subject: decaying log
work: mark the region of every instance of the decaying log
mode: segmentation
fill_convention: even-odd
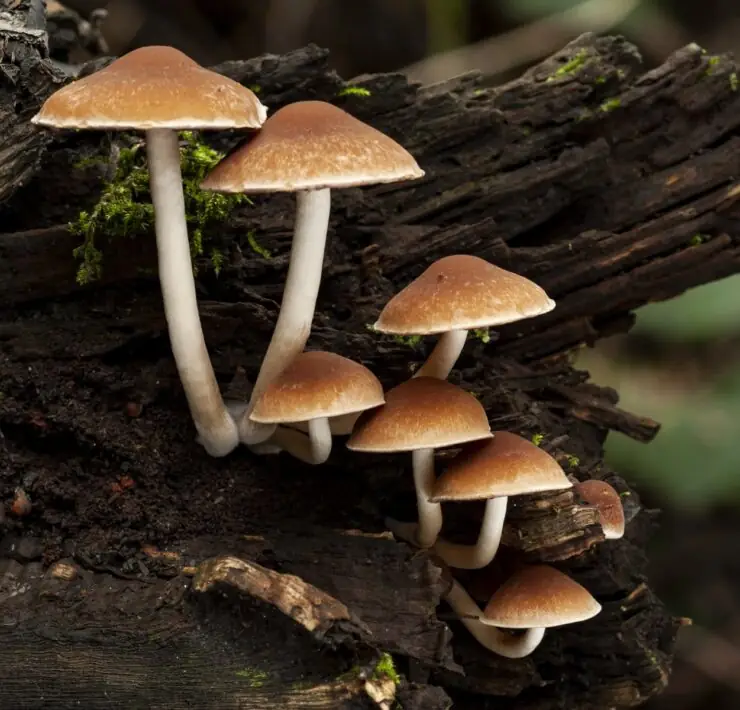
[[[473,74],[435,87],[415,87],[396,75],[359,77],[349,84],[330,71],[327,53],[316,48],[222,65],[219,70],[258,90],[271,110],[301,98],[329,99],[404,143],[428,173],[420,182],[335,192],[329,244],[311,347],[330,349],[368,364],[389,387],[407,377],[431,345],[412,347],[367,331],[385,300],[437,257],[456,252],[474,253],[535,279],[559,302],[551,315],[503,328],[488,345],[472,338],[451,379],[477,394],[497,427],[539,437],[574,478],[605,477],[622,493],[629,521],[625,540],[604,542],[595,511],[569,493],[513,499],[499,565],[460,577],[483,600],[512,563],[548,560],[587,586],[602,602],[604,612],[589,622],[549,632],[532,657],[513,662],[481,651],[440,600],[439,570],[431,559],[383,536],[383,517],[410,518],[415,512],[407,456],[351,456],[338,441],[328,465],[311,469],[284,456],[259,458],[241,449],[222,461],[210,459],[197,447],[168,348],[150,233],[104,244],[103,280],[82,288],[75,283],[72,250],[79,241],[64,227],[101,192],[101,171],[79,168],[79,160],[108,145],[99,133],[47,134],[31,128],[27,119],[60,80],[39,46],[23,38],[30,58],[10,66],[17,80],[0,84],[0,155],[25,141],[24,162],[0,174],[0,519],[3,580],[0,587],[0,687],[18,708],[137,707],[158,697],[167,708],[384,707],[390,693],[407,708],[476,707],[591,710],[636,705],[665,687],[678,625],[646,584],[644,551],[654,521],[637,494],[603,464],[603,438],[612,429],[648,442],[659,425],[619,409],[615,393],[595,387],[571,364],[572,349],[631,326],[630,309],[740,270],[738,83],[733,62],[689,46],[646,74],[635,49],[621,39],[583,36],[511,84],[487,90]],[[287,263],[294,203],[288,196],[260,196],[207,238],[227,256],[221,275],[199,270],[201,312],[209,348],[224,390],[236,395],[256,372],[274,322]],[[480,507],[457,505],[446,510],[446,534],[460,541],[474,536]],[[404,681],[393,689],[371,672],[381,653],[391,652]],[[334,616],[308,630],[305,613],[333,609]],[[31,508],[14,516],[11,504],[22,490]],[[248,231],[273,255],[268,259],[249,248]],[[230,148],[240,136],[215,135],[214,144]],[[20,2],[13,11],[16,24],[32,3]],[[341,91],[349,85],[365,88],[366,96]],[[14,99],[23,110],[7,112]]]
[[[45,29],[43,0],[20,0],[0,3],[0,205],[19,188],[26,184],[36,171],[45,148],[49,142],[49,136],[35,129],[29,122],[39,105],[63,79],[63,75],[48,60],[48,43]]]
[[[303,535],[280,535],[272,539],[191,541],[187,547],[158,550],[148,546],[137,555],[138,570],[131,575],[93,561],[80,551],[46,569],[38,559],[39,541],[5,541],[5,562],[0,565],[0,604],[4,621],[0,637],[0,697],[7,708],[71,707],[75,704],[91,709],[115,707],[218,708],[361,708],[384,707],[371,699],[382,679],[374,670],[378,647],[459,672],[451,654],[449,631],[433,614],[443,585],[438,567],[393,542],[389,536],[303,531]],[[407,683],[399,689],[391,682],[391,700],[400,692],[410,703],[429,700],[432,689]],[[286,572],[271,571],[247,559],[275,559]],[[437,703],[418,707],[443,708],[449,706],[444,693],[436,691]],[[226,546],[242,557],[209,557]],[[288,573],[300,573],[314,585]],[[147,566],[153,574],[139,574]]]

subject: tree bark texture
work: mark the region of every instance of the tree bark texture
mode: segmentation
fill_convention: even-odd
[[[569,492],[512,499],[498,566],[460,578],[483,601],[511,563],[546,560],[585,584],[604,606],[592,621],[550,631],[531,657],[512,662],[477,647],[440,599],[445,588],[434,560],[388,538],[383,517],[413,518],[414,500],[408,456],[352,456],[338,440],[329,463],[315,469],[282,456],[257,457],[242,448],[225,459],[212,460],[196,444],[167,343],[151,233],[105,244],[102,280],[82,288],[75,283],[74,238],[65,225],[98,199],[101,173],[74,166],[110,139],[94,132],[48,135],[29,126],[28,119],[60,80],[39,42],[2,25],[3,48],[20,43],[4,67],[0,96],[0,256],[0,500],[6,504],[0,520],[0,693],[11,708],[139,708],[391,707],[396,700],[405,708],[489,708],[599,710],[637,705],[666,686],[678,621],[649,588],[644,550],[655,520],[636,493],[603,463],[603,442],[610,429],[649,442],[659,424],[619,409],[616,392],[594,386],[571,362],[578,347],[631,327],[631,309],[740,270],[740,137],[740,96],[735,64],[690,45],[647,73],[635,49],[622,39],[583,36],[511,84],[485,89],[474,74],[432,87],[411,86],[400,75],[372,75],[346,82],[332,72],[328,55],[317,47],[218,66],[218,70],[258,90],[270,111],[300,99],[330,100],[402,142],[428,173],[416,183],[335,191],[327,256],[311,347],[332,350],[366,363],[388,387],[405,379],[433,345],[430,338],[413,348],[367,330],[388,298],[437,258],[451,253],[472,253],[536,280],[559,304],[550,315],[502,328],[488,345],[472,337],[450,379],[477,393],[495,428],[537,435],[575,479],[606,478],[622,493],[629,522],[624,540],[604,542],[595,511]],[[206,339],[224,392],[238,397],[255,377],[275,319],[289,252],[294,202],[289,195],[258,196],[207,239],[227,256],[221,275],[199,270],[199,296]],[[481,508],[452,504],[445,509],[447,536],[473,540]],[[372,670],[383,652],[393,653],[403,681],[390,687]],[[213,135],[214,145],[231,148],[241,136]],[[250,248],[250,233],[272,255],[268,259]],[[14,22],[30,16],[23,1],[12,11]],[[365,88],[366,97],[341,91],[348,86]]]

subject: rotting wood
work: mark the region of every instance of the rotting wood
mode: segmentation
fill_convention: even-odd
[[[738,104],[730,59],[711,61],[694,46],[681,50],[656,70],[644,74],[634,47],[619,39],[584,36],[509,85],[481,90],[476,75],[421,89],[392,74],[352,81],[370,96],[338,96],[347,84],[330,71],[326,53],[313,46],[287,55],[224,64],[220,70],[248,85],[259,84],[261,100],[272,109],[305,97],[331,100],[403,142],[428,172],[424,181],[336,193],[325,273],[311,346],[334,350],[368,364],[388,386],[409,375],[431,344],[414,349],[366,330],[387,298],[438,256],[456,252],[475,253],[537,280],[556,298],[559,307],[546,317],[503,328],[489,346],[471,338],[452,378],[478,394],[495,427],[539,436],[575,478],[605,477],[623,493],[630,522],[625,540],[603,542],[593,510],[568,494],[513,499],[504,540],[513,559],[553,561],[604,600],[604,612],[592,621],[549,633],[532,657],[515,662],[485,654],[440,605],[441,623],[433,619],[440,592],[428,578],[436,568],[423,556],[391,542],[369,543],[367,533],[381,533],[383,516],[412,517],[414,506],[406,456],[352,456],[338,444],[328,465],[314,470],[283,457],[258,459],[241,450],[222,462],[209,459],[196,447],[169,353],[149,234],[106,246],[103,281],[81,290],[74,282],[73,238],[63,227],[98,194],[100,174],[75,170],[76,161],[101,143],[100,135],[31,133],[26,120],[59,80],[57,74],[37,74],[12,127],[44,153],[33,180],[23,189],[1,180],[0,239],[0,502],[21,486],[29,495],[33,512],[22,520],[6,514],[0,555],[29,585],[13,627],[4,627],[0,654],[12,654],[14,693],[38,708],[31,653],[43,659],[58,708],[76,706],[75,687],[61,684],[79,651],[98,676],[83,673],[78,696],[100,703],[100,678],[135,680],[157,667],[150,686],[174,694],[175,658],[196,659],[193,643],[217,654],[189,674],[175,704],[212,708],[234,705],[234,658],[262,659],[280,670],[286,654],[316,682],[315,707],[332,707],[326,684],[355,661],[349,640],[317,655],[318,643],[287,617],[238,595],[212,601],[212,614],[269,639],[266,650],[222,633],[228,622],[199,624],[191,637],[177,631],[200,618],[186,600],[176,607],[163,652],[142,642],[160,628],[150,609],[134,629],[137,613],[176,585],[189,584],[165,558],[151,556],[151,544],[189,556],[188,565],[228,554],[301,579],[337,600],[374,632],[367,652],[391,651],[412,683],[397,689],[409,707],[444,708],[448,692],[460,708],[485,706],[485,694],[497,708],[594,710],[639,704],[665,686],[678,624],[644,583],[644,550],[654,519],[636,494],[602,464],[603,439],[610,428],[647,441],[657,432],[657,424],[619,409],[613,392],[596,388],[570,364],[571,349],[631,326],[630,309],[740,270]],[[228,257],[220,277],[200,269],[201,309],[209,348],[225,391],[238,366],[253,378],[271,330],[287,263],[293,203],[285,196],[259,197],[210,238]],[[43,596],[41,560],[73,559],[94,592],[66,607]],[[460,540],[475,534],[478,507],[449,508],[448,532]],[[246,708],[293,703],[290,672],[283,678]],[[274,256],[268,260],[252,252],[245,235],[250,229]],[[556,70],[576,54],[585,59],[577,72],[561,75]],[[326,529],[360,528],[367,534],[335,536]],[[402,589],[414,605],[410,611],[391,592]],[[121,695],[118,707],[136,707],[137,697]],[[237,137],[216,135],[214,143],[228,148]],[[107,638],[106,655],[87,655]],[[258,535],[252,545],[234,535]]]

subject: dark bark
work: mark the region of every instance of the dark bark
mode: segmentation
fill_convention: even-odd
[[[304,98],[330,99],[398,139],[416,155],[428,176],[416,183],[336,192],[323,284],[311,343],[366,362],[388,386],[405,378],[430,345],[414,350],[366,330],[386,300],[434,259],[457,251],[477,254],[537,280],[559,303],[548,316],[503,328],[490,346],[471,339],[452,379],[478,393],[495,427],[542,437],[575,478],[606,477],[622,492],[630,521],[625,540],[604,543],[594,510],[567,494],[513,500],[497,576],[510,561],[547,560],[585,584],[603,603],[604,611],[592,621],[550,632],[532,657],[513,662],[484,653],[453,620],[453,643],[433,615],[440,596],[431,561],[386,539],[327,532],[352,529],[381,533],[385,514],[410,519],[414,510],[406,456],[350,456],[339,441],[328,465],[314,469],[281,457],[258,458],[240,449],[225,460],[210,460],[194,443],[187,411],[171,361],[156,280],[151,234],[106,245],[103,281],[81,289],[74,282],[73,238],[63,225],[95,201],[101,176],[72,167],[102,141],[94,134],[59,135],[46,147],[34,180],[2,205],[0,244],[0,429],[0,499],[10,503],[18,486],[31,498],[31,514],[5,518],[13,575],[29,575],[25,595],[8,599],[0,646],[16,698],[30,698],[24,707],[45,707],[28,653],[43,653],[56,708],[75,706],[79,696],[97,708],[100,677],[120,685],[126,677],[117,668],[162,669],[149,677],[152,693],[169,693],[183,663],[191,663],[187,698],[209,688],[198,708],[235,706],[234,659],[258,659],[277,683],[264,695],[252,688],[248,707],[297,706],[290,683],[303,672],[319,685],[329,683],[355,662],[390,650],[410,683],[397,690],[407,707],[444,707],[448,691],[460,707],[495,708],[583,710],[635,705],[665,687],[677,624],[646,584],[644,551],[654,520],[627,485],[604,466],[602,444],[609,429],[648,441],[659,425],[618,409],[616,393],[595,387],[570,364],[573,348],[631,326],[630,309],[740,270],[737,196],[740,156],[733,133],[740,120],[734,64],[688,47],[646,75],[633,48],[623,40],[584,36],[510,85],[480,90],[474,75],[428,89],[409,85],[396,74],[356,79],[370,97],[338,96],[345,83],[328,69],[326,54],[317,48],[223,65],[221,71],[259,90],[270,109]],[[206,339],[224,389],[238,393],[243,377],[254,378],[272,327],[287,263],[293,202],[283,195],[257,198],[208,239],[229,257],[219,278],[201,268],[199,284]],[[301,578],[348,609],[348,618],[311,637],[291,615],[264,609],[243,589],[226,595],[188,593],[163,610],[152,601],[188,584],[161,560],[141,551],[151,544],[180,551],[188,566],[226,554]],[[39,563],[73,557],[91,591],[64,604],[48,601]],[[478,507],[452,506],[446,515],[450,537],[475,533]],[[51,72],[11,128],[31,134],[25,120],[57,81]],[[460,576],[484,598],[496,581],[480,573]],[[245,235],[250,229],[274,257],[265,259],[251,251]],[[144,643],[154,628],[169,636],[161,652]],[[199,622],[203,595],[211,600],[212,625]],[[85,681],[57,690],[70,668]],[[222,636],[233,617],[247,633]],[[238,136],[213,136],[217,145],[231,146]],[[119,700],[118,707],[137,707],[134,696]],[[261,542],[238,542],[243,535],[259,535]],[[18,557],[18,543],[35,554]]]
[[[44,19],[44,0],[20,0],[16,2],[0,2],[0,204],[10,197],[16,189],[26,184],[36,171],[45,148],[49,142],[49,136],[31,125],[28,121],[41,103],[62,81],[62,74],[52,66],[48,59],[48,50]]]

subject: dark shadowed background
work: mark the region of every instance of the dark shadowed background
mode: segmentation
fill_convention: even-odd
[[[653,584],[677,615],[693,618],[693,625],[683,629],[672,681],[664,696],[649,703],[650,710],[694,710],[711,704],[717,710],[740,707],[740,550],[740,422],[740,276],[694,290],[677,299],[641,309],[633,332],[581,351],[580,361],[598,383],[611,385],[620,392],[623,408],[660,420],[664,427],[655,442],[645,446],[612,433],[608,447],[610,462],[639,490],[650,506],[663,511],[651,551]],[[48,0],[53,59],[74,64],[104,54],[119,54],[136,47],[153,43],[174,45],[205,65],[269,52],[284,52],[312,42],[330,49],[333,67],[347,79],[362,73],[401,71],[426,84],[467,71],[479,70],[497,85],[585,31],[624,35],[639,47],[648,66],[656,64],[677,48],[694,41],[713,54],[740,51],[740,2],[736,0],[409,0],[110,0],[67,0],[64,5]]]

